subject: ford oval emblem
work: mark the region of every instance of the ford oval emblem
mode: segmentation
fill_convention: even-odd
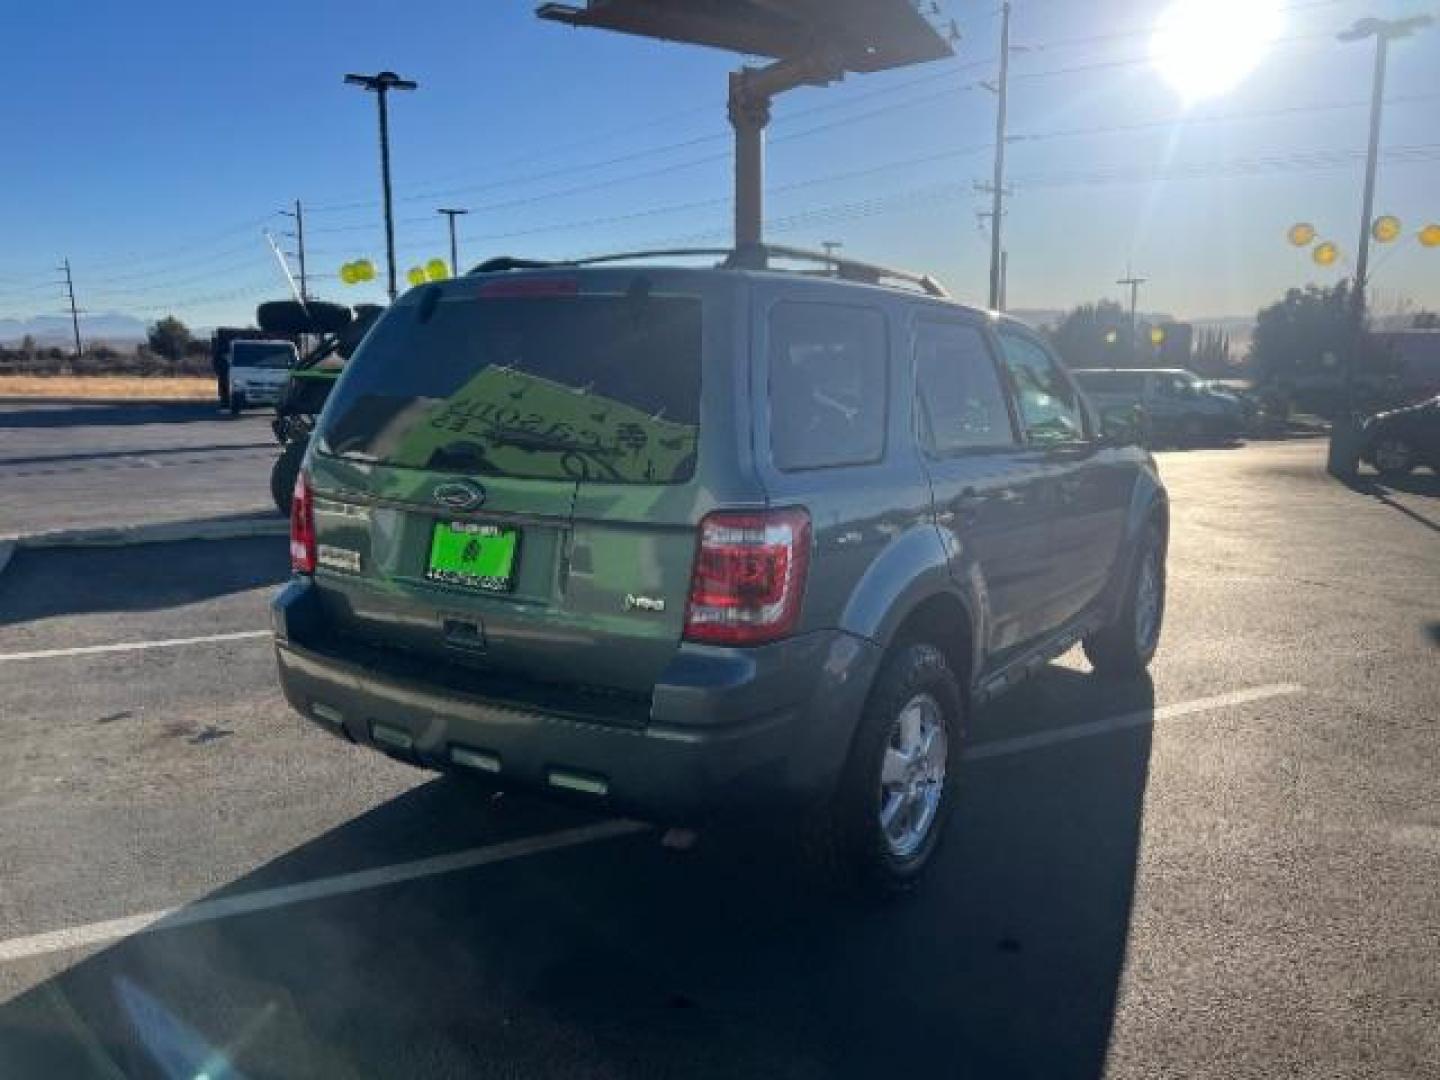
[[[480,485],[467,481],[453,481],[439,484],[431,493],[436,502],[450,509],[460,511],[473,509],[483,504],[487,495]]]

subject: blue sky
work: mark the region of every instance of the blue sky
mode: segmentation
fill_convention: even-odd
[[[729,239],[731,174],[723,92],[734,56],[538,22],[528,0],[425,4],[256,0],[242,4],[57,0],[4,13],[8,93],[0,101],[5,197],[0,202],[0,317],[59,313],[52,266],[69,256],[83,307],[153,318],[171,311],[195,326],[248,320],[256,300],[284,293],[260,230],[289,227],[274,211],[303,198],[316,292],[352,302],[379,298],[378,286],[342,287],[333,275],[347,259],[383,259],[373,100],[341,82],[344,72],[390,68],[421,82],[419,91],[392,99],[400,269],[447,252],[441,205],[472,207],[462,226],[462,262],[502,253],[554,256],[668,242],[724,243]],[[1293,284],[1338,279],[1283,242],[1289,223],[1306,219],[1354,253],[1372,48],[1335,43],[1333,33],[1361,15],[1425,11],[1425,0],[1288,0],[1281,39],[1239,88],[1189,111],[1147,59],[1148,31],[1168,0],[1016,0],[1011,128],[1009,176],[1016,188],[1007,223],[1011,307],[1058,307],[1111,295],[1128,262],[1146,278],[1141,307],[1193,317],[1249,313]],[[936,272],[962,298],[984,301],[988,250],[971,185],[988,177],[995,99],[976,82],[994,75],[998,4],[939,0],[964,33],[955,60],[787,94],[776,106],[769,149],[769,234],[779,243],[843,241],[850,254]],[[1394,48],[1378,206],[1414,226],[1440,218],[1440,28]],[[1410,241],[1380,252],[1374,284],[1383,305],[1400,296],[1440,307],[1440,255]]]

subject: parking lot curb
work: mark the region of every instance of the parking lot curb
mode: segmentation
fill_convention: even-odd
[[[0,537],[0,571],[8,563],[15,550],[116,547],[204,540],[226,540],[289,535],[289,520],[275,516],[258,517],[219,521],[183,522],[64,530]]]

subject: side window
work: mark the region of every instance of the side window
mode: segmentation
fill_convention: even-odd
[[[922,448],[931,456],[942,457],[969,449],[1014,445],[1015,440],[1010,416],[996,367],[982,333],[976,328],[955,323],[920,322],[916,338],[916,373],[918,423]]]
[[[788,471],[870,463],[883,457],[888,375],[887,341],[884,316],[872,309],[825,303],[782,302],[771,311],[769,330],[769,378],[771,453],[776,468]]]
[[[1036,343],[1014,334],[1001,331],[999,335],[1006,369],[1027,441],[1039,445],[1068,442],[1084,438],[1085,431],[1082,409],[1076,393],[1060,372],[1058,363]]]

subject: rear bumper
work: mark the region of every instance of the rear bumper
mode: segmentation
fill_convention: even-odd
[[[464,690],[382,671],[347,656],[344,644],[325,637],[309,581],[297,578],[277,596],[272,606],[280,682],[294,709],[331,732],[418,765],[471,772],[501,787],[529,789],[583,800],[622,812],[669,822],[692,821],[755,805],[807,801],[823,796],[836,783],[881,654],[872,642],[838,631],[820,632],[753,650],[681,646],[655,686],[646,723],[627,726],[565,716],[486,698],[482,672]]]

